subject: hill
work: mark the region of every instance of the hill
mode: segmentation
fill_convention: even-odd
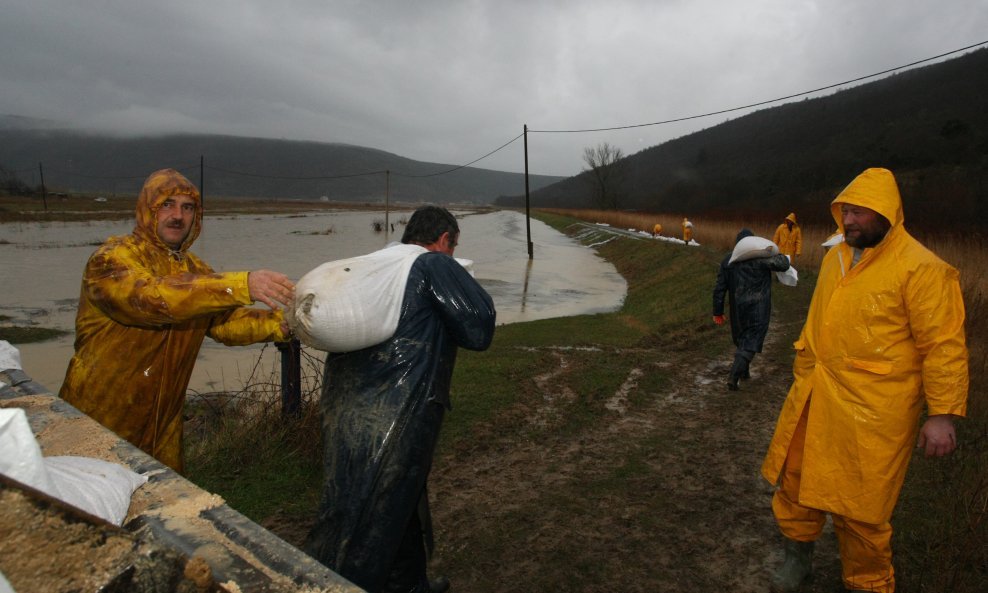
[[[324,143],[214,135],[183,134],[152,137],[119,137],[68,130],[57,122],[14,116],[0,116],[0,166],[32,187],[40,182],[39,163],[43,164],[45,185],[52,191],[136,195],[148,173],[166,166],[179,169],[197,184],[200,180],[200,157],[205,194],[214,196],[315,199],[325,196],[334,201],[384,201],[387,191],[391,201],[489,204],[500,196],[524,192],[524,175],[470,167],[443,174],[457,165],[421,162],[376,149],[336,143]],[[530,187],[543,187],[563,178],[548,176],[531,176]]]
[[[988,111],[988,49],[981,49],[951,60],[902,73],[826,96],[768,108],[641,151],[619,161],[618,208],[688,215],[767,217],[777,221],[794,209],[804,221],[830,222],[825,205],[863,168],[878,166],[892,169],[899,181],[910,226],[988,229]],[[531,205],[550,207],[594,207],[590,185],[584,173],[531,193]],[[524,202],[521,195],[498,200],[500,205],[518,205]]]

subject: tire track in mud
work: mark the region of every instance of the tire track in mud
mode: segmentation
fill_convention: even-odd
[[[765,591],[770,571],[781,561],[780,538],[771,513],[772,487],[759,476],[760,465],[791,377],[787,349],[778,327],[772,327],[764,351],[752,366],[752,379],[743,382],[741,392],[728,392],[725,385],[733,354],[731,350],[713,358],[662,352],[656,349],[605,349],[635,357],[621,386],[604,401],[601,417],[574,434],[559,434],[551,428],[567,413],[563,408],[580,398],[566,383],[572,348],[538,348],[555,363],[532,379],[538,394],[527,422],[545,431],[536,438],[523,440],[507,435],[475,451],[446,454],[436,461],[431,482],[440,569],[443,554],[477,547],[477,533],[496,533],[520,514],[527,519],[516,535],[518,551],[500,549],[500,558],[477,556],[469,574],[449,574],[460,591],[517,591],[554,589],[526,588],[516,583],[545,583],[546,575],[566,567],[544,565],[577,542],[587,542],[588,555],[571,560],[576,563],[594,562],[591,574],[606,575],[607,590],[634,591],[698,590]],[[605,500],[573,502],[571,506],[586,512],[575,517],[551,502],[561,496],[581,497],[584,485],[606,479],[631,459],[640,459],[645,469],[628,477],[625,493]],[[644,393],[638,381],[651,371],[672,374],[671,388],[661,393]]]

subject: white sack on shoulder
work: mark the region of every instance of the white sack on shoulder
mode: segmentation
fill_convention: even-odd
[[[737,242],[730,258],[729,263],[733,263],[762,257],[767,257],[779,254],[779,248],[775,243],[768,239],[755,236],[749,236],[743,238]]]
[[[390,338],[396,330],[409,272],[414,261],[427,250],[421,246],[408,244],[396,244],[362,256],[325,263],[305,274],[296,284],[294,305],[286,311],[288,323],[301,342],[311,347],[329,352],[349,352],[373,346]]]

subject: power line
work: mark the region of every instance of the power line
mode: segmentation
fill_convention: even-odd
[[[758,102],[742,106],[729,108],[702,114],[688,116],[648,123],[592,129],[553,130],[528,130],[532,133],[576,133],[610,131],[645,127],[680,122],[733,112],[799,97],[872,78],[914,66],[971,49],[988,43],[988,40],[917,61],[905,65],[860,77],[814,89],[773,99]]]
[[[396,176],[411,178],[424,178],[437,176],[451,173],[457,170],[465,168],[479,161],[484,159],[505,148],[519,139],[524,136],[524,132],[523,132],[499,147],[480,157],[468,163],[453,168],[448,170],[430,174],[420,175],[408,175],[395,173]]]

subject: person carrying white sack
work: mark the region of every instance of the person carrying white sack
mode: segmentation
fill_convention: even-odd
[[[416,210],[408,221],[400,248],[418,248],[400,290],[400,313],[394,333],[382,342],[357,350],[333,353],[327,357],[320,407],[323,428],[325,481],[318,516],[303,548],[316,559],[370,593],[382,591],[426,592],[445,589],[448,584],[430,583],[426,574],[427,542],[431,540],[428,520],[426,486],[443,417],[450,408],[450,385],[458,347],[484,351],[493,339],[496,312],[490,296],[452,255],[460,236],[456,219],[444,208],[429,206]],[[357,272],[368,263],[355,257],[346,273]],[[305,299],[305,278],[298,296]]]
[[[767,333],[771,314],[771,291],[773,272],[785,272],[791,268],[788,257],[780,254],[777,246],[770,241],[753,235],[752,231],[744,227],[736,236],[735,249],[721,261],[713,294],[713,321],[719,325],[724,323],[725,296],[729,295],[729,314],[732,337],[736,350],[727,385],[730,391],[739,391],[739,381],[750,377],[749,365],[756,354],[762,351],[764,339]]]

